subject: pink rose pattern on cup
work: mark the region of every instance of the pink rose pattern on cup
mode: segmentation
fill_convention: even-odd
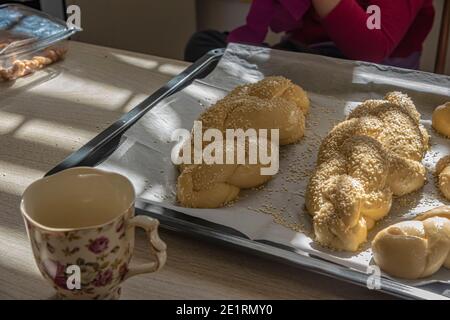
[[[108,249],[108,247],[109,239],[103,236],[93,240],[95,241],[90,240],[90,242],[88,246],[87,246],[90,251],[96,254],[99,254]]]
[[[113,276],[113,272],[111,269],[105,270],[107,271],[97,273],[97,274],[96,278],[92,281],[92,284],[96,287],[100,287],[105,286],[111,283]]]
[[[45,260],[43,263],[44,268],[47,274],[53,281],[55,285],[63,289],[67,289],[67,277],[65,273],[66,267],[66,266],[56,261],[50,260]]]
[[[134,230],[126,228],[124,216],[117,220],[105,226],[95,229],[61,232],[54,232],[43,230],[27,222],[26,224],[37,263],[40,270],[44,277],[51,281],[55,288],[63,289],[68,294],[59,294],[64,298],[89,295],[93,299],[100,299],[116,297],[120,294],[120,283],[125,279],[132,254],[132,247],[134,243]],[[81,273],[81,290],[68,290],[67,281],[70,275],[65,273],[69,265],[76,265],[80,267]],[[64,258],[64,262],[70,259],[71,263],[62,264],[57,257]],[[81,243],[83,239],[89,239],[87,243]],[[134,213],[130,209],[129,216]],[[57,245],[51,242],[59,242]]]

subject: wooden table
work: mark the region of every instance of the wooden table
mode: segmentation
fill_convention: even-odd
[[[40,275],[34,262],[19,209],[21,194],[27,186],[103,130],[121,115],[164,84],[188,65],[183,62],[79,43],[71,42],[68,58],[46,70],[11,84],[0,84],[0,299],[43,299],[54,298],[53,290]],[[319,299],[367,298],[371,299],[390,298],[385,295],[303,270],[283,265],[237,251],[186,237],[172,232],[162,231],[161,236],[168,246],[168,262],[164,269],[157,274],[134,277],[125,283],[122,297],[128,299]],[[147,245],[145,235],[138,233],[135,259],[139,262],[144,261],[147,253]]]

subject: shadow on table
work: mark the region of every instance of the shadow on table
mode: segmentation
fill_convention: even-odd
[[[104,129],[119,118],[122,113],[115,111],[107,110],[72,101],[51,97],[49,103],[41,102],[42,109],[34,109],[22,103],[17,104],[6,102],[0,106],[0,112],[4,113],[4,121],[0,126],[0,161],[9,163],[13,166],[23,167],[46,172]],[[37,94],[28,93],[30,101],[47,98]],[[6,172],[0,168],[0,173]]]
[[[48,299],[53,300],[57,298],[52,288],[43,277],[42,277],[34,264],[27,266],[30,271],[25,271],[18,268],[14,268],[11,266],[5,265],[1,259],[0,262],[0,269],[2,273],[2,284],[0,287],[0,299]],[[24,269],[24,266],[20,267]]]
[[[34,73],[18,79],[17,80],[7,81],[0,82],[0,98],[14,97],[23,92],[25,92],[57,77],[62,71],[58,68],[52,67],[48,67]]]

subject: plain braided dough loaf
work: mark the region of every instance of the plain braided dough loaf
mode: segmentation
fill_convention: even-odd
[[[430,276],[439,270],[443,266],[450,269],[450,206],[442,206],[426,212],[418,216],[412,221],[405,221],[392,225],[381,231],[377,234],[372,243],[372,249],[375,261],[382,270],[393,276],[410,279],[424,278]]]
[[[420,162],[427,150],[429,137],[425,129],[419,124],[420,116],[410,98],[400,92],[388,93],[384,100],[369,100],[361,104],[348,116],[347,120],[335,126],[321,144],[316,169],[311,178],[306,192],[306,204],[308,212],[312,215],[316,241],[323,245],[337,250],[356,251],[362,243],[367,240],[367,233],[377,221],[387,215],[391,207],[393,195],[400,196],[410,193],[422,187],[425,181],[426,170]]]
[[[4,69],[0,67],[0,79],[7,81],[14,80],[21,77],[25,76],[45,67],[46,66],[63,59],[67,51],[65,48],[50,48],[29,60],[16,60],[11,67]]]
[[[309,109],[310,102],[304,90],[287,79],[282,77],[268,77],[256,83],[237,87],[233,91],[202,114],[199,119],[202,123],[203,132],[208,129],[217,129],[224,133],[226,129],[256,129],[279,129],[279,144],[284,145],[297,142],[303,137],[305,128],[305,116]],[[185,207],[204,208],[214,208],[221,207],[236,199],[241,189],[256,188],[271,179],[271,175],[261,175],[262,164],[206,164],[186,164],[179,166],[180,172],[177,183],[177,198],[180,204]],[[203,142],[204,148],[209,142]]]

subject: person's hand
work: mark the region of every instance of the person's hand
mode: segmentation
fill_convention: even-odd
[[[312,0],[312,2],[316,11],[321,18],[328,16],[328,14],[332,12],[337,5],[342,1],[340,0]]]

